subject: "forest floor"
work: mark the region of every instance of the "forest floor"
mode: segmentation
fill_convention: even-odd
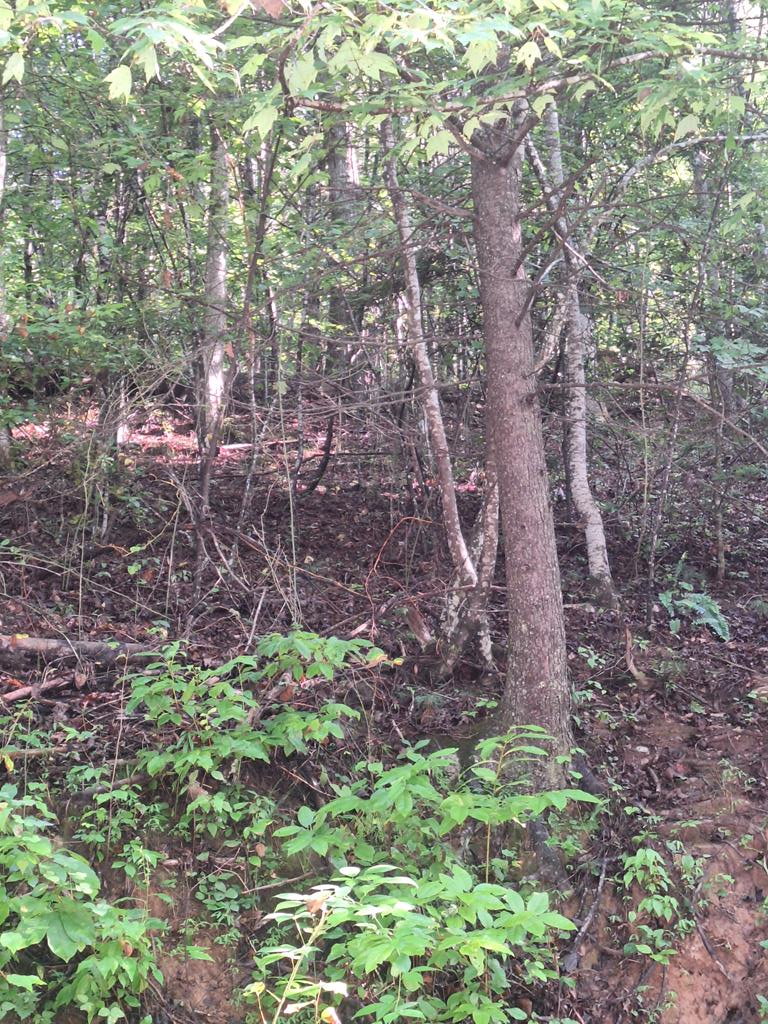
[[[380,434],[341,433],[329,471],[315,490],[290,502],[284,478],[296,450],[276,437],[257,467],[252,504],[236,551],[233,546],[251,450],[238,441],[223,446],[217,461],[206,542],[213,561],[196,593],[194,524],[183,494],[192,492],[197,470],[194,434],[166,412],[138,426],[109,476],[87,448],[88,422],[73,420],[19,428],[23,458],[16,472],[0,479],[0,635],[142,643],[152,648],[181,637],[192,660],[210,667],[252,648],[254,638],[298,622],[324,635],[369,637],[400,664],[316,681],[283,697],[297,707],[314,708],[335,699],[363,708],[363,727],[347,741],[364,756],[388,756],[424,736],[445,746],[469,740],[478,729],[478,706],[496,697],[499,685],[481,678],[470,654],[451,679],[440,682],[414,636],[413,622],[436,623],[449,577],[434,501],[422,491],[411,506]],[[727,578],[719,584],[710,575],[712,547],[687,504],[696,500],[684,483],[678,492],[677,534],[668,547],[664,569],[670,573],[685,552],[691,590],[716,599],[730,630],[727,642],[685,617],[676,636],[657,600],[654,629],[646,630],[644,584],[633,575],[634,549],[625,532],[609,523],[615,568],[626,604],[622,618],[597,611],[581,588],[583,557],[579,532],[557,505],[578,741],[611,792],[598,834],[569,861],[573,891],[563,912],[592,923],[580,937],[574,987],[539,1012],[583,1022],[661,1021],[665,1024],[756,1024],[767,1019],[758,997],[768,995],[768,964],[762,944],[768,937],[768,668],[768,497],[750,481],[743,494],[735,493]],[[29,657],[12,642],[0,642],[0,696],[5,698],[6,745],[18,741],[21,717],[45,757],[31,753],[3,770],[56,782],[75,763],[94,766],[127,760],[148,739],[125,713],[125,671],[89,659]],[[226,1022],[242,1019],[231,994],[248,974],[242,935],[254,942],[271,893],[238,917],[239,940],[219,943],[223,928],[210,920],[189,879],[204,838],[188,847],[153,835],[162,856],[156,874],[181,878],[170,908],[158,900],[156,877],[143,893],[152,910],[176,929],[197,918],[196,943],[208,948],[214,962],[167,959],[162,1000],[168,1020]],[[687,909],[667,964],[626,949],[630,908],[616,885],[622,855],[640,844],[661,850]],[[317,756],[266,772],[264,787],[300,803],[306,784],[320,775]],[[106,864],[101,870],[107,891],[137,897],[137,885]],[[505,633],[503,571],[500,565],[494,600],[494,633],[501,644]],[[462,513],[470,519],[479,505],[479,488],[468,470],[461,488]],[[308,464],[321,455],[323,426],[318,418],[316,448],[304,456]],[[663,576],[657,590],[678,586],[681,576]],[[219,850],[219,870],[226,875],[226,857]],[[68,801],[59,816],[73,815]]]

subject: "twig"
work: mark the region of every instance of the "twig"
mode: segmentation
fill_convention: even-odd
[[[712,945],[695,914],[694,919],[697,931],[702,942],[707,952],[715,963],[721,973],[728,981],[733,982],[734,980],[728,972],[717,955]]]
[[[594,900],[571,946],[570,950],[563,959],[563,970],[567,973],[571,973],[578,965],[580,957],[579,946],[586,935],[593,921],[600,903],[606,879],[606,871],[608,858],[606,853],[603,858],[602,865]]]
[[[9,704],[19,700],[31,697],[36,697],[38,694],[59,688],[74,685],[74,681],[68,678],[59,677],[47,680],[37,684],[21,687],[15,690],[0,696],[0,704]]]
[[[286,879],[279,879],[271,883],[267,883],[250,889],[243,890],[243,895],[249,895],[255,893],[273,889],[283,885],[289,885],[297,882],[302,881],[311,876],[311,872],[304,872],[303,874]]]

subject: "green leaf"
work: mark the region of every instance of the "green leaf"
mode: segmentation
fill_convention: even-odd
[[[305,828],[311,827],[314,822],[315,814],[313,810],[305,805],[300,807],[297,813],[297,818],[301,826]]]
[[[23,79],[25,67],[25,60],[23,55],[19,50],[11,55],[5,66],[2,78],[3,86],[13,79],[19,82]]]
[[[596,83],[590,80],[580,84],[575,91],[573,97],[574,101],[577,102],[583,98],[587,94],[591,92],[596,91],[598,87]]]
[[[184,948],[184,952],[191,960],[208,961],[213,962],[213,958],[204,948],[197,946],[189,946]]]
[[[484,68],[496,62],[499,45],[499,41],[496,34],[473,40],[468,46],[463,59],[473,73],[477,74]]]
[[[358,69],[365,76],[375,81],[380,81],[382,72],[397,75],[398,70],[396,65],[392,58],[387,55],[374,51],[361,54],[358,61]]]
[[[554,97],[550,94],[545,94],[540,96],[539,96],[532,100],[530,105],[536,115],[541,117],[544,111],[549,104],[554,103]]]
[[[527,909],[530,913],[539,914],[546,912],[549,908],[549,895],[545,892],[534,892],[529,898],[527,902]]]
[[[159,79],[160,73],[156,48],[149,42],[136,51],[135,58],[136,62],[143,68],[147,82],[156,77]]]
[[[256,54],[247,61],[240,71],[241,76],[249,76],[253,74],[262,67],[267,58],[267,54]]]
[[[451,144],[453,140],[453,136],[451,132],[447,130],[442,130],[431,136],[426,143],[426,155],[429,160],[436,155],[444,155],[448,153]]]
[[[95,941],[95,926],[93,916],[88,912],[87,908],[72,901],[65,901],[58,913],[51,915],[48,925],[46,937],[47,943],[52,953],[66,962]]]
[[[313,56],[310,54],[305,54],[297,59],[288,69],[286,77],[291,93],[295,94],[304,92],[314,81],[317,75],[317,70]]]
[[[109,82],[109,98],[113,100],[119,99],[123,99],[127,100],[131,93],[132,87],[132,75],[129,65],[121,64],[106,76],[105,81]]]
[[[5,980],[10,984],[28,991],[32,991],[33,987],[45,985],[45,981],[41,978],[35,975],[5,974]]]
[[[696,134],[699,130],[699,118],[694,114],[688,114],[679,121],[677,125],[674,137],[674,142],[690,134]]]
[[[97,32],[90,28],[86,33],[86,37],[94,54],[98,54],[102,52],[107,45],[106,40]]]
[[[279,114],[279,106],[263,105],[250,116],[243,125],[242,130],[244,134],[254,131],[258,132],[259,136],[264,139],[272,128]]]
[[[541,60],[541,52],[537,43],[533,40],[529,40],[518,49],[516,56],[517,63],[522,63],[528,71],[532,70],[535,63]]]

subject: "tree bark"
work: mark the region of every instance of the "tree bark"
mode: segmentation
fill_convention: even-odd
[[[734,404],[733,391],[733,372],[724,366],[710,346],[712,337],[721,338],[726,336],[727,328],[718,308],[722,301],[720,271],[716,255],[713,251],[719,198],[713,192],[707,170],[707,156],[699,150],[692,155],[692,166],[697,205],[705,235],[705,240],[700,258],[700,270],[706,286],[706,296],[701,305],[709,308],[710,317],[706,318],[703,327],[706,341],[711,401],[714,406],[720,408],[727,419],[732,417]],[[720,189],[725,183],[721,179]]]
[[[588,567],[595,598],[605,606],[617,611],[619,602],[612,575],[601,511],[591,489],[588,464],[586,362],[591,340],[592,323],[582,309],[579,287],[583,268],[583,257],[564,211],[560,210],[555,222],[555,227],[564,251],[563,301],[567,334],[564,359],[565,395],[565,454],[570,497],[583,526],[587,553]],[[558,194],[564,185],[564,178],[559,120],[556,105],[551,103],[544,116],[549,171],[548,175],[531,141],[527,142],[528,153],[552,214],[558,214],[561,201]]]
[[[559,757],[568,758],[571,746],[570,703],[561,586],[539,407],[535,388],[533,344],[530,317],[526,311],[529,286],[521,264],[515,275],[512,268],[521,262],[522,242],[520,219],[521,152],[519,146],[509,161],[500,162],[488,156],[472,155],[472,192],[474,203],[474,233],[477,251],[486,348],[488,441],[497,467],[506,566],[509,621],[509,650],[507,676],[499,711],[499,724],[504,729],[530,725],[542,727],[551,737],[551,757],[537,767],[534,785],[559,785],[565,777]]]
[[[344,121],[336,121],[326,132],[328,184],[328,206],[331,223],[336,227],[336,239],[334,243],[343,252],[348,248],[362,214],[362,194],[360,189],[357,154],[350,135],[350,125]],[[328,299],[328,322],[332,329],[328,334],[325,362],[325,370],[349,369],[350,346],[359,334],[361,315],[359,297],[349,298],[343,283],[332,286]]]
[[[5,121],[5,97],[0,91],[0,231],[2,231],[4,219],[4,198],[7,170],[7,158],[8,132]],[[7,299],[5,269],[4,264],[0,261],[0,348],[4,348],[7,339],[9,327],[9,319],[7,309]],[[9,423],[0,421],[0,470],[8,470],[12,465],[11,430]],[[10,402],[7,395],[1,398],[3,406]]]
[[[198,419],[198,429],[201,451],[205,451],[214,440],[212,435],[222,415],[225,398],[225,375],[227,312],[228,215],[229,193],[227,148],[220,131],[213,125],[211,131],[211,151],[212,159],[209,202],[207,250],[204,283],[204,301],[203,334],[201,345],[201,374]]]
[[[139,643],[118,641],[112,642],[72,640],[65,638],[58,639],[34,637],[23,634],[7,635],[0,634],[0,654],[7,652],[38,655],[44,658],[54,658],[58,659],[86,657],[100,662],[111,663],[119,659],[149,654],[156,652],[156,647]]]
[[[386,176],[398,230],[405,283],[405,308],[409,343],[419,381],[430,450],[436,467],[446,533],[454,574],[447,600],[438,649],[441,675],[446,676],[452,672],[471,638],[477,635],[482,661],[487,671],[495,672],[488,618],[488,607],[497,558],[499,531],[499,504],[496,468],[490,451],[486,459],[486,492],[472,541],[467,545],[458,510],[455,483],[439,397],[422,327],[421,290],[408,205],[399,185],[391,123],[386,121],[381,132],[387,157]]]
[[[421,291],[409,212],[398,181],[392,124],[387,120],[382,127],[382,137],[387,154],[386,179],[397,225],[405,280],[405,298],[408,339],[422,390],[422,401],[426,420],[429,443],[437,473],[448,545],[452,561],[461,585],[471,588],[477,584],[477,573],[467,547],[460,521],[448,444],[436,385],[422,327]]]

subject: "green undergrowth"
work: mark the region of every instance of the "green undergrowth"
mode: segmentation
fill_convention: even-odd
[[[201,960],[210,956],[194,936],[204,926],[226,947],[249,945],[254,974],[241,995],[247,1020],[263,1024],[291,1013],[298,1022],[354,1018],[384,1024],[397,1018],[482,1024],[529,1019],[530,989],[561,984],[554,949],[574,928],[527,869],[522,843],[527,822],[545,821],[567,849],[572,805],[597,802],[577,789],[531,794],[525,786],[526,766],[546,754],[546,736],[535,727],[481,742],[468,769],[459,773],[454,751],[408,747],[393,761],[362,759],[351,741],[360,712],[341,703],[301,701],[301,693],[333,681],[336,673],[368,672],[385,657],[364,640],[344,641],[297,632],[264,638],[256,652],[209,670],[189,663],[174,644],[139,673],[127,679],[123,730],[140,738],[132,757],[85,758],[99,743],[99,731],[52,725],[49,731],[70,750],[61,771],[23,754],[52,740],[30,709],[4,716],[4,766],[9,780],[0,791],[0,1018],[55,1022],[64,1006],[81,1012],[84,1021],[153,1021],[151,992],[163,984],[157,960],[174,948]],[[182,879],[163,867],[181,849],[193,860],[184,877],[200,909],[183,945],[144,910],[151,892],[172,907]],[[305,805],[284,800],[279,791],[259,784],[259,766],[304,780]],[[126,903],[103,896],[95,869],[102,863],[128,878],[134,897]],[[287,876],[303,880],[298,892],[278,880]],[[67,822],[58,821],[51,808],[67,806]],[[262,922],[255,932],[244,924],[255,915]]]

